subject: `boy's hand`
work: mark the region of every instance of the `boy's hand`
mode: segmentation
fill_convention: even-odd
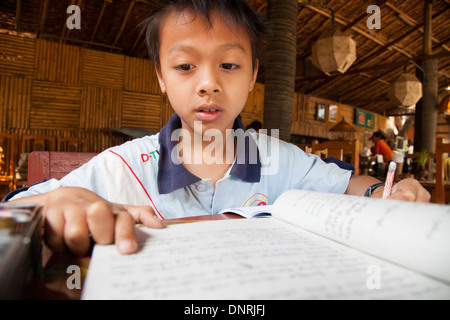
[[[392,189],[391,194],[388,198],[389,199],[404,200],[408,201],[425,202],[429,202],[431,197],[430,193],[421,185],[419,181],[413,179],[407,178],[409,179],[404,179],[393,185]],[[381,198],[383,193],[383,187],[379,187],[373,192],[372,197]]]
[[[90,246],[90,234],[97,244],[110,244],[115,242],[120,253],[127,254],[136,252],[138,248],[134,228],[135,223],[141,223],[148,227],[155,228],[162,228],[164,224],[156,217],[152,208],[145,206],[140,207],[127,205],[122,205],[109,202],[87,189],[72,187],[60,187],[48,193],[24,198],[29,202],[34,201],[43,206],[43,215],[45,219],[45,240],[48,246],[57,253],[68,249],[73,253],[81,256],[88,253]]]

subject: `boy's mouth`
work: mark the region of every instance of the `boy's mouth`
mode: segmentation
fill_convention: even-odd
[[[221,108],[217,106],[213,106],[209,105],[211,106],[204,106],[198,107],[195,111],[197,116],[200,121],[213,121],[217,120],[220,116],[222,112]]]

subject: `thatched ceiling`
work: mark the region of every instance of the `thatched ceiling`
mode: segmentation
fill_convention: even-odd
[[[420,63],[423,57],[424,19],[424,0],[367,0],[317,0],[313,2],[330,5],[335,11],[337,24],[357,42],[357,60],[344,75],[336,74],[327,75],[311,67],[309,60],[312,45],[321,32],[332,27],[330,11],[324,8],[302,6],[298,11],[297,52],[297,76],[296,85],[297,91],[329,99],[375,112],[390,115],[406,112],[388,100],[387,93],[390,84],[403,70],[406,62],[410,59]],[[155,0],[3,0],[0,4],[0,32],[32,37],[140,57],[146,57],[144,37],[136,25],[147,15]],[[433,22],[433,40],[432,55],[438,59],[439,79],[439,89],[446,87],[446,79],[443,75],[450,77],[450,0],[434,0],[432,16]],[[70,30],[66,28],[67,8],[71,3],[81,7],[82,21],[82,30]],[[368,30],[366,23],[369,16],[366,12],[367,6],[377,4],[381,9],[381,29]],[[267,10],[267,0],[253,0],[249,1],[255,9],[262,12]],[[409,63],[408,72],[414,73],[414,64]],[[263,70],[260,80],[264,81]]]

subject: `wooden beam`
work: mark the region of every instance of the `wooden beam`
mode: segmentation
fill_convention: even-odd
[[[135,4],[136,0],[132,0],[130,4],[126,13],[123,21],[119,31],[114,41],[113,42],[112,46],[115,46],[119,39],[122,34],[125,27],[128,19]]]
[[[94,39],[101,21],[104,14],[105,9],[107,5],[107,3],[112,3],[112,0],[104,0],[102,7],[94,29],[90,39],[90,42],[93,42]]]
[[[77,43],[88,44],[90,45],[102,47],[116,50],[121,51],[123,51],[123,48],[105,44],[88,41],[79,39],[67,38],[62,38],[59,36],[48,34],[42,34],[40,38],[57,39],[59,39],[63,41],[67,41]]]
[[[342,77],[353,74],[358,74],[362,72],[367,72],[375,70],[400,68],[399,67],[405,66],[408,60],[403,60],[401,61],[397,61],[389,63],[360,68],[361,69],[350,69],[344,74],[336,73],[329,76],[323,75],[312,77],[296,77],[296,82],[307,82],[333,78]],[[419,63],[422,61],[432,59],[438,59],[450,57],[450,52],[443,52],[428,56],[422,56],[416,57],[412,60],[417,63]]]
[[[48,5],[48,0],[44,0],[44,1],[41,7],[41,10],[40,19],[41,17],[37,31],[37,37],[35,38],[39,38],[39,35],[42,34],[45,23],[47,13]]]
[[[71,30],[68,27],[67,29],[66,20],[64,20],[64,22],[62,30],[59,41],[59,43],[62,43],[63,40],[69,38],[69,35]],[[77,6],[80,7],[82,3],[82,0],[78,0]],[[72,0],[70,5],[74,5],[76,0]]]
[[[387,4],[385,5],[398,14],[398,17],[404,22],[409,25],[413,27],[418,27],[417,30],[423,34],[425,32],[423,26],[417,21],[411,17],[407,14],[400,10],[390,3],[385,3]],[[441,44],[437,46],[442,46],[444,50],[449,51],[450,51],[449,47],[442,45],[440,40],[433,36],[431,36],[431,38],[432,42]],[[444,13],[448,12],[448,8],[445,8],[440,11],[432,15],[432,20],[436,19],[438,17]]]
[[[433,49],[437,48],[444,45],[448,42],[450,41],[450,36],[445,39],[441,41],[440,42],[433,45]]]
[[[21,15],[22,6],[22,2],[21,0],[17,0],[16,8],[16,12],[15,25],[15,30],[19,30]]]
[[[140,42],[143,35],[145,31],[145,28],[141,28],[140,32],[137,38],[133,44],[133,45],[129,52],[129,55],[133,55],[132,54],[139,43]]]
[[[354,26],[350,28],[350,29],[381,46],[385,46],[388,42],[376,35],[373,35],[362,29],[358,27]],[[414,56],[402,48],[396,45],[392,45],[390,48],[400,53],[410,59]],[[332,18],[331,14],[324,10],[320,8],[314,7],[309,7],[308,5],[308,9],[312,10],[318,13],[331,19]],[[335,22],[345,26],[349,24],[345,19],[337,15],[335,17]],[[299,0],[298,3],[306,2],[308,1]]]
[[[365,12],[359,16],[350,23],[342,28],[341,31],[344,32],[349,29],[356,25],[359,22],[364,19],[367,19],[367,13]],[[390,0],[378,0],[380,1],[376,1],[376,5],[380,7]]]
[[[382,52],[388,50],[390,47],[408,36],[417,29],[418,29],[418,26],[410,30],[409,30],[404,33],[398,37],[388,43],[384,46],[380,48],[379,48],[370,54],[365,56],[363,59],[357,61],[354,65],[354,67],[360,65],[361,65],[368,61],[372,60],[372,58],[379,56]]]

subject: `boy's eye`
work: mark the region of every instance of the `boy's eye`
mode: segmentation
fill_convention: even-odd
[[[236,69],[240,67],[236,64],[228,63],[224,63],[219,66],[222,68],[228,70]]]
[[[193,65],[189,64],[184,64],[182,65],[176,66],[175,69],[181,71],[189,71],[193,69],[194,67]]]

